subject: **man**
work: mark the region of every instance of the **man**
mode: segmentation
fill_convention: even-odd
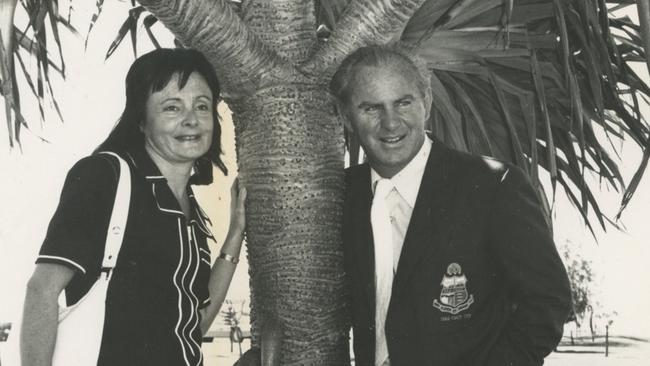
[[[432,97],[425,69],[404,50],[375,46],[360,49],[345,59],[331,82],[331,90],[337,101],[337,108],[348,130],[356,135],[367,156],[368,163],[347,170],[347,189],[343,228],[346,271],[349,279],[353,319],[353,336],[356,365],[516,366],[541,365],[545,356],[558,344],[570,307],[570,291],[566,272],[558,255],[535,193],[524,173],[518,168],[489,158],[475,157],[449,149],[427,137],[425,123],[429,117]]]

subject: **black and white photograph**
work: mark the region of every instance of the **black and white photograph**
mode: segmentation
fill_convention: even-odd
[[[413,366],[644,366],[650,358],[650,177],[650,0],[37,0],[0,0],[0,165],[3,170],[0,193],[0,366],[243,366],[294,365]]]

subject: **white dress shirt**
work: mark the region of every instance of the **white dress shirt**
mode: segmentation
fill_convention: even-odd
[[[375,243],[375,261],[376,297],[376,314],[375,325],[380,333],[376,333],[376,348],[375,357],[380,359],[375,359],[375,365],[390,366],[390,360],[388,354],[384,329],[385,317],[392,292],[390,284],[397,269],[405,237],[415,204],[428,158],[431,150],[432,141],[426,138],[420,150],[406,166],[389,180],[393,188],[386,196],[384,210],[389,212],[392,236],[392,273],[386,273],[388,262],[376,263],[380,258],[391,259],[379,255],[377,251],[384,247],[391,247],[389,243],[377,238],[373,238]],[[378,181],[383,178],[375,170],[371,168],[371,187],[373,194]],[[373,229],[384,225],[379,214],[377,218],[378,222],[375,222],[375,216],[371,215],[371,222],[374,234],[382,231]],[[373,211],[375,204],[373,199]]]
[[[427,161],[431,150],[432,142],[429,138],[426,138],[420,150],[408,164],[399,172],[390,179],[395,188],[387,197],[387,203],[392,225],[394,253],[394,271],[396,271],[405,237],[421,183]],[[382,178],[375,170],[371,168],[371,188],[374,194],[374,188],[378,180]]]

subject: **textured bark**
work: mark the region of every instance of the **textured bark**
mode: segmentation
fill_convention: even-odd
[[[248,191],[247,214],[247,244],[251,283],[251,315],[253,346],[262,348],[262,357],[279,358],[280,365],[349,365],[348,333],[349,329],[341,245],[341,221],[344,157],[343,127],[333,113],[327,87],[331,75],[344,56],[361,45],[385,42],[401,29],[423,0],[360,0],[354,2],[327,43],[317,44],[314,0],[244,0],[239,16],[224,0],[207,1],[143,0],[144,4],[184,43],[203,52],[215,67],[227,93],[225,99],[233,113],[235,127],[240,178]],[[280,333],[279,350],[264,347]]]
[[[347,362],[347,324],[344,295],[342,258],[340,248],[340,213],[342,205],[343,169],[343,128],[327,107],[328,96],[323,85],[285,84],[261,90],[241,105],[231,105],[236,130],[240,175],[250,193],[247,209],[249,224],[247,233],[251,283],[252,323],[253,344],[257,344],[266,320],[270,319],[284,325],[281,365],[339,365]]]
[[[306,61],[317,41],[315,29],[316,25],[314,3],[310,0],[278,0],[268,1],[252,0],[244,3],[242,18],[253,32],[258,35],[263,42],[271,47],[282,58],[294,65]]]
[[[338,66],[347,55],[359,47],[371,44],[385,44],[401,31],[411,17],[425,1],[421,0],[361,0],[352,1],[338,22],[335,31],[326,43],[322,44],[309,61],[300,68],[307,73],[324,73],[331,76]]]
[[[139,0],[141,4],[158,17],[161,22],[186,46],[200,50],[210,60],[218,74],[224,91],[232,98],[239,98],[251,93],[257,88],[262,86],[262,78],[278,72],[286,75],[291,73],[291,69],[286,61],[279,58],[275,52],[244,24],[228,3],[224,0],[168,0],[164,1],[152,0]]]

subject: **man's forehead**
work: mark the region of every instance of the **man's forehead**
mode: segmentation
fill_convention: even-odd
[[[417,80],[418,76],[417,71],[410,65],[403,61],[395,61],[391,62],[387,62],[379,64],[357,65],[352,72],[352,82],[357,81],[362,78],[375,79],[381,79],[389,77],[397,78],[401,78],[409,82],[413,82]]]
[[[414,93],[417,89],[417,76],[411,71],[405,68],[394,65],[365,65],[355,69],[353,76],[350,81],[350,96],[360,93],[364,94],[372,89],[385,89],[386,84],[395,86],[400,85],[408,85],[408,89],[412,88]]]

